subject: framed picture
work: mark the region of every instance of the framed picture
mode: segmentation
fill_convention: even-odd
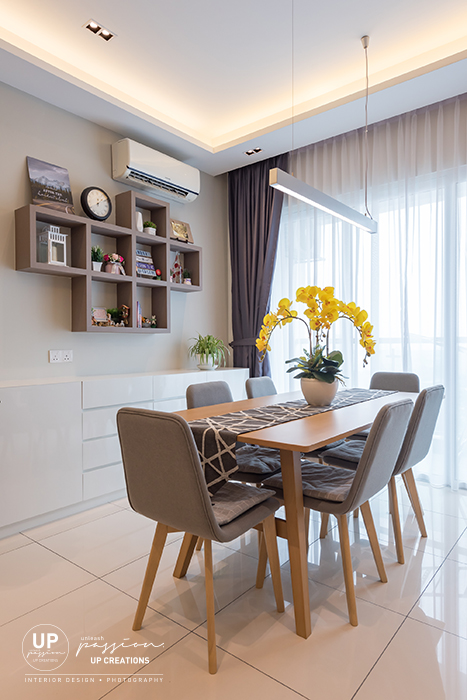
[[[190,226],[188,223],[171,219],[171,229],[170,238],[178,240],[187,243],[194,243],[193,239]]]
[[[32,203],[41,206],[46,206],[56,210],[72,214],[75,213],[70,185],[69,176],[67,169],[27,156],[27,163],[32,195]]]

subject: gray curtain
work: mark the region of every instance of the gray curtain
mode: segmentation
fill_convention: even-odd
[[[269,169],[276,167],[284,170],[288,170],[288,154],[283,154],[231,172],[228,179],[230,243],[232,279],[232,301],[233,351],[234,367],[249,367],[251,377],[270,375],[269,356],[261,364],[255,342],[258,336],[264,315],[269,311],[270,292],[275,263],[283,194],[269,186]]]

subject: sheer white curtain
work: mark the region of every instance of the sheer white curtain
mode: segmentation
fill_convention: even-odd
[[[334,325],[331,349],[342,349],[345,361],[343,367],[347,386],[368,386],[371,374],[377,370],[417,372],[423,387],[442,382],[447,391],[430,455],[418,468],[418,475],[436,485],[450,485],[454,488],[467,488],[467,316],[467,95],[369,127],[369,209],[379,225],[378,235],[364,233],[289,197],[284,205],[272,294],[271,309],[284,297],[294,299],[296,288],[310,284],[335,287],[336,296],[366,309],[375,328],[376,352],[367,369],[362,367],[363,351],[351,324],[343,319]],[[297,177],[363,212],[364,208],[363,173],[363,134],[361,130],[301,149],[292,154],[292,172]],[[273,378],[279,390],[298,389],[298,382],[285,373],[285,360],[300,354],[305,340],[300,323],[293,323],[273,332],[270,355]]]

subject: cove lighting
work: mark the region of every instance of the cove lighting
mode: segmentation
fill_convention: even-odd
[[[309,185],[278,168],[270,169],[269,185],[270,186],[342,220],[350,224],[370,233],[377,233],[377,222],[371,218],[362,214],[341,202]]]

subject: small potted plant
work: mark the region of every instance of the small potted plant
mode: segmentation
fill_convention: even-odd
[[[191,275],[190,271],[185,268],[183,271],[182,275],[183,279],[183,284],[191,285],[192,283],[191,279]]]
[[[104,254],[104,261],[102,267],[102,271],[113,274],[120,274],[125,275],[124,264],[124,258],[120,255],[116,253],[109,254]]]
[[[155,279],[158,280],[162,280],[162,273],[160,269],[156,269],[155,272]]]
[[[104,262],[104,253],[101,247],[97,245],[91,247],[91,251],[92,269],[95,271],[101,271],[103,260]]]
[[[143,232],[147,234],[155,236],[157,227],[152,221],[145,221],[143,224]]]
[[[200,370],[214,370],[221,364],[225,364],[227,354],[231,353],[229,349],[222,340],[211,335],[202,336],[198,333],[198,338],[193,338],[194,342],[192,346],[188,349],[191,356],[198,356],[199,363],[197,365]]]

